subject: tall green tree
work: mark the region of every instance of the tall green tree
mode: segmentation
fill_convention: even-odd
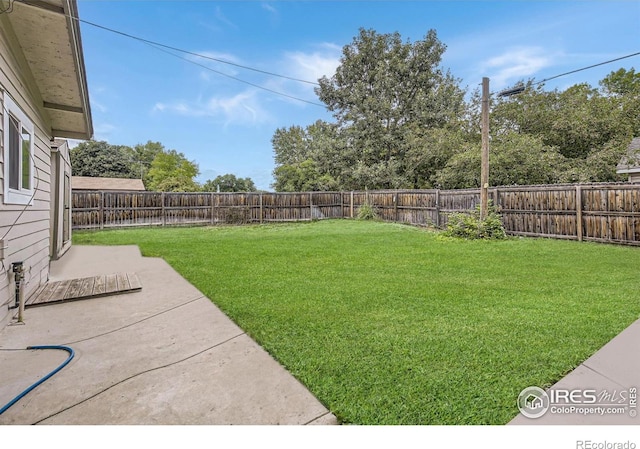
[[[214,192],[218,191],[223,192],[255,192],[257,189],[253,181],[249,177],[245,178],[239,178],[232,174],[218,175],[215,179],[206,181],[203,185],[202,190],[205,192]]]
[[[567,166],[566,158],[557,152],[555,148],[546,146],[539,138],[530,135],[517,133],[513,131],[499,135],[491,141],[489,162],[490,166],[489,177],[491,185],[510,185],[549,184],[563,181]],[[438,172],[435,177],[437,186],[445,189],[474,188],[480,187],[480,146],[475,145],[467,145],[451,157],[443,169]]]
[[[146,185],[148,181],[147,176],[153,162],[153,161],[157,155],[164,152],[165,148],[163,144],[149,140],[144,144],[136,144],[131,151],[132,155],[133,165],[132,169],[137,175],[136,177],[142,178]]]
[[[403,172],[403,162],[409,149],[406,143],[408,126],[413,125],[425,129],[440,128],[459,121],[464,111],[464,91],[458,87],[460,82],[440,67],[441,58],[446,46],[439,41],[434,30],[430,30],[423,39],[415,42],[403,41],[399,33],[379,34],[372,30],[362,29],[352,43],[344,47],[340,65],[331,78],[321,77],[316,93],[336,118],[343,155],[350,164],[359,168],[352,178],[345,180],[346,184],[357,184],[363,189],[367,183],[369,188],[392,188],[411,184]]]
[[[609,74],[599,83],[605,95],[616,96],[630,96],[633,98],[637,98],[640,93],[640,73],[636,73],[634,68],[629,69],[629,70],[622,68]]]
[[[137,178],[135,169],[132,164],[132,151],[130,147],[121,145],[112,145],[105,141],[100,141],[91,140],[82,142],[70,150],[70,155],[73,175],[77,176],[100,177],[125,178]]]
[[[340,189],[406,188],[425,184],[407,156],[411,153],[416,157],[420,140],[426,131],[459,124],[464,112],[464,93],[456,79],[440,67],[441,58],[445,48],[432,29],[422,40],[416,42],[404,41],[398,33],[379,34],[372,30],[361,29],[351,44],[344,47],[340,65],[334,76],[321,78],[316,93],[334,115],[336,123],[317,122],[305,129],[298,126],[277,130],[272,141],[275,153],[276,168],[274,172],[276,189],[299,189],[312,186],[317,189],[327,186]],[[423,148],[422,153],[428,152],[431,148]]]
[[[622,69],[612,72],[600,82],[601,89],[604,95],[608,97],[615,105],[615,109],[618,115],[618,122],[629,129],[626,133],[628,137],[632,136],[636,137],[640,136],[640,73],[637,73],[633,68],[629,70]]]
[[[173,192],[195,192],[200,190],[199,184],[195,181],[195,177],[199,175],[199,166],[193,161],[189,161],[184,154],[175,150],[166,150],[157,154],[153,160],[147,176],[148,181],[146,185],[147,190]]]
[[[277,191],[320,191],[334,190],[338,188],[338,183],[334,177],[345,166],[339,153],[335,149],[338,142],[335,126],[320,120],[305,128],[298,126],[277,129],[274,134],[272,141],[276,166],[273,173],[275,180],[272,186]]]
[[[496,136],[511,132],[529,135],[540,140],[547,149],[552,148],[564,158],[564,172],[557,177],[558,182],[580,182],[613,181],[622,179],[615,173],[615,167],[632,137],[640,127],[640,111],[639,98],[633,94],[635,77],[623,70],[612,73],[602,81],[600,91],[584,83],[572,86],[564,90],[545,91],[541,85],[533,87],[530,81],[523,93],[505,100],[498,100],[491,112],[491,135]],[[523,147],[521,151],[531,151]],[[492,142],[492,151],[496,144]]]

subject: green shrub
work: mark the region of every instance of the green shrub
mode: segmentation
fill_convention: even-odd
[[[448,237],[454,237],[468,239],[505,239],[506,235],[501,217],[497,212],[495,207],[489,206],[487,215],[484,220],[480,220],[480,208],[478,205],[475,210],[469,213],[453,213],[449,215],[447,227],[443,234]]]
[[[359,207],[357,218],[361,220],[374,220],[378,218],[378,214],[376,209],[373,205],[368,202],[366,202]]]
[[[226,209],[225,210],[224,221],[226,224],[243,225],[249,223],[250,219],[250,210],[246,207],[231,207]]]

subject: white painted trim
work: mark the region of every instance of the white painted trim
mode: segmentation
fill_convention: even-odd
[[[10,95],[5,94],[4,103],[5,112],[4,117],[3,129],[4,149],[4,204],[33,205],[35,175],[34,170],[33,154],[36,136],[33,122],[13,100]],[[9,186],[9,173],[10,169],[9,150],[9,124],[10,116],[14,116],[20,123],[21,127],[27,130],[31,136],[29,152],[30,178],[30,189],[11,189]]]

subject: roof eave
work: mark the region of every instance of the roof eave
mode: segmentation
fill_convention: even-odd
[[[86,125],[86,132],[83,133],[84,139],[91,139],[93,136],[93,127],[88,88],[84,58],[82,48],[82,43],[79,18],[76,0],[65,0],[66,4],[66,10],[70,13],[66,15],[67,25],[70,32],[70,43],[73,49],[74,60],[83,107],[84,117]],[[79,138],[65,135],[60,135],[60,137]]]
[[[14,26],[15,34],[29,63],[32,72],[38,72],[41,76],[34,76],[37,87],[43,98],[41,108],[49,116],[53,137],[73,138],[86,140],[93,136],[93,127],[80,30],[76,0],[23,0],[14,4],[15,11],[8,17]],[[36,41],[44,43],[49,39],[53,42],[68,41],[69,47],[67,51],[44,53],[37,49],[32,31],[24,24],[27,18],[43,20],[64,30],[55,36],[49,36],[43,32],[48,27],[43,27]],[[75,80],[65,86],[71,88],[75,99],[71,102],[50,100],[48,94],[58,95],[65,90],[49,82],[65,66],[73,69],[74,76],[67,79]],[[27,14],[27,10],[40,11],[39,15]],[[23,16],[17,8],[25,8]],[[43,76],[48,70],[50,76]]]

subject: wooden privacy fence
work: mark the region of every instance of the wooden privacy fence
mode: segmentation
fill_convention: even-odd
[[[106,228],[145,225],[163,226],[168,225],[223,224],[240,224],[285,221],[301,221],[326,218],[343,218],[342,192],[284,193],[183,193],[124,191],[73,191],[72,200],[72,221],[74,229]]]
[[[242,224],[287,221],[303,221],[328,218],[356,218],[361,204],[373,204],[382,220],[443,228],[450,213],[473,210],[480,202],[480,189],[462,190],[396,190],[337,192],[269,193],[179,193],[100,191],[73,191],[73,229],[99,229],[128,226],[151,225]],[[640,246],[640,184],[619,183],[613,184],[586,184],[495,187],[489,190],[489,197],[499,209],[508,234],[606,242]]]

